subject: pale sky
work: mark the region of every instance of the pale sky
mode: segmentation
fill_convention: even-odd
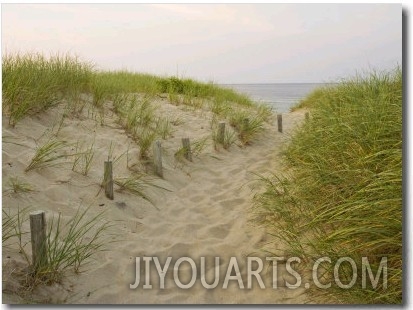
[[[402,64],[402,4],[308,4],[295,4],[2,4],[2,54],[18,52],[67,53],[79,56],[82,60],[91,61],[100,69],[119,69],[163,75],[177,75],[181,77],[223,83],[329,82],[371,69],[386,70]]]

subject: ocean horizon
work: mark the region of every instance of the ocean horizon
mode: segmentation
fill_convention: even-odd
[[[284,113],[289,112],[291,108],[297,104],[315,89],[330,84],[328,83],[247,83],[243,84],[220,84],[220,86],[233,89],[238,92],[248,95],[254,101],[270,105],[277,113]]]

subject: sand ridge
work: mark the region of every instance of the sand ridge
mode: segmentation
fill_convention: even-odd
[[[275,171],[279,168],[279,153],[294,127],[304,119],[304,111],[283,114],[284,133],[278,133],[275,120],[265,125],[265,130],[247,147],[232,146],[229,150],[213,150],[212,143],[198,156],[194,157],[193,162],[177,161],[174,154],[181,145],[181,137],[188,137],[192,140],[210,136],[211,112],[196,110],[183,106],[170,105],[165,99],[158,99],[157,113],[179,119],[172,137],[162,141],[163,151],[164,179],[157,178],[155,183],[167,189],[148,188],[147,192],[154,205],[144,199],[128,193],[115,191],[115,198],[112,202],[106,198],[100,186],[104,161],[108,155],[108,148],[112,143],[114,156],[120,158],[114,165],[114,176],[129,176],[131,166],[137,169],[145,169],[137,158],[138,149],[117,122],[117,116],[111,112],[106,114],[102,126],[92,108],[84,110],[81,118],[67,117],[56,137],[68,141],[80,141],[86,144],[94,143],[95,155],[88,177],[71,171],[71,163],[46,168],[23,173],[34,152],[34,147],[56,131],[56,121],[63,112],[62,105],[35,116],[26,118],[14,128],[7,127],[7,120],[3,116],[3,184],[12,176],[17,176],[36,187],[34,192],[18,195],[3,193],[3,208],[29,207],[46,211],[49,215],[61,212],[63,218],[68,219],[73,216],[79,206],[91,206],[91,216],[106,209],[105,219],[113,221],[119,241],[110,244],[110,250],[96,255],[83,273],[66,277],[61,284],[37,287],[33,295],[37,300],[55,303],[164,304],[225,304],[229,303],[254,304],[302,303],[308,301],[304,289],[271,288],[272,282],[268,268],[261,273],[268,287],[262,290],[254,279],[252,289],[240,289],[236,280],[231,280],[227,289],[221,289],[230,258],[236,257],[245,287],[247,282],[247,256],[262,256],[260,249],[267,238],[265,230],[250,221],[252,204],[257,175]],[[135,281],[135,258],[149,257],[158,257],[162,267],[168,257],[173,257],[165,279],[165,289],[159,289],[159,277],[154,266],[150,267],[152,289],[142,289],[144,272],[141,267],[141,284],[135,289],[130,289],[130,285]],[[177,259],[184,256],[192,258],[197,264],[197,282],[189,289],[181,289],[174,283],[173,266]],[[22,264],[18,254],[3,250],[3,302],[26,302],[12,293],[14,285],[7,271]],[[212,282],[214,276],[213,257],[220,257],[220,282],[215,289],[206,289],[200,282],[200,257],[206,257],[206,282]],[[188,264],[181,264],[180,276],[183,283],[188,283],[192,274]],[[279,278],[284,276],[280,271]]]

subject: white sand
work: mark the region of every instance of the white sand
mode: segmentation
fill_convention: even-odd
[[[179,117],[183,124],[174,127],[173,137],[161,141],[164,151],[164,180],[158,179],[155,183],[171,191],[151,187],[146,190],[156,207],[139,197],[128,193],[115,191],[115,200],[109,201],[100,188],[103,175],[103,162],[107,158],[110,142],[114,144],[114,157],[124,154],[129,147],[129,165],[144,170],[138,159],[138,149],[116,122],[116,115],[107,114],[102,127],[90,108],[86,107],[81,118],[66,118],[57,138],[73,143],[83,141],[85,145],[94,142],[95,155],[92,168],[88,176],[71,171],[72,163],[24,172],[33,155],[37,140],[44,143],[47,135],[39,138],[59,122],[63,108],[58,107],[36,116],[24,119],[11,129],[7,124],[7,119],[3,116],[3,191],[7,190],[7,182],[11,176],[16,176],[35,187],[36,191],[19,195],[3,192],[3,209],[31,206],[32,210],[45,210],[48,218],[60,212],[65,220],[73,216],[80,204],[83,208],[90,206],[90,217],[105,209],[104,218],[114,223],[112,232],[116,232],[119,241],[108,244],[109,251],[98,253],[80,275],[68,274],[61,284],[37,287],[31,297],[22,298],[13,293],[18,289],[15,273],[26,265],[20,254],[12,247],[3,249],[3,303],[19,303],[33,301],[60,303],[99,303],[120,304],[163,303],[228,304],[237,303],[250,304],[303,303],[308,300],[304,288],[288,289],[282,284],[276,289],[272,289],[272,274],[266,266],[261,274],[267,289],[260,289],[254,277],[252,289],[247,289],[247,256],[265,256],[259,251],[270,238],[263,229],[250,221],[252,201],[257,185],[255,173],[266,174],[279,170],[279,151],[296,124],[304,119],[304,111],[284,114],[284,134],[277,133],[276,122],[266,124],[265,131],[257,136],[251,145],[244,148],[234,145],[228,150],[214,151],[211,140],[209,146],[191,162],[175,160],[174,154],[181,145],[181,138],[186,136],[193,140],[210,135],[210,112],[192,110],[187,107],[170,105],[163,99],[159,99],[158,113],[174,119]],[[212,283],[214,271],[212,257],[221,257],[220,281],[217,288],[209,290],[201,285],[199,272],[194,286],[188,290],[177,287],[173,279],[173,263],[182,256],[191,257],[199,270],[201,256],[207,257],[207,282]],[[142,289],[144,277],[137,289],[130,289],[129,285],[135,282],[135,257],[141,257],[141,270],[144,266],[143,256],[158,257],[162,266],[169,255],[173,258],[165,279],[165,289],[159,289],[159,278],[153,264],[151,276],[152,289]],[[237,280],[231,280],[228,289],[222,288],[230,257],[237,257],[245,289],[240,289]],[[114,164],[114,177],[128,176],[132,172],[126,168],[126,155]],[[188,272],[189,264],[183,263],[181,267],[183,283],[189,283]],[[281,267],[278,275],[281,284],[289,276]],[[30,244],[27,249],[30,254]]]

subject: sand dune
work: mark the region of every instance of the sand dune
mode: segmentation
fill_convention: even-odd
[[[113,222],[118,241],[108,245],[111,250],[97,254],[79,275],[68,275],[61,284],[37,287],[31,297],[33,301],[58,303],[141,304],[153,303],[170,304],[192,303],[199,304],[241,303],[249,304],[303,303],[309,301],[304,288],[290,289],[282,286],[272,289],[272,276],[268,268],[264,268],[262,276],[267,289],[261,289],[254,278],[252,288],[247,289],[247,256],[263,256],[260,250],[268,238],[264,229],[250,221],[252,201],[257,185],[255,174],[263,174],[279,169],[279,153],[295,125],[304,119],[304,110],[284,115],[284,133],[278,133],[275,120],[265,126],[265,130],[247,147],[232,146],[229,150],[214,150],[211,143],[200,155],[193,158],[193,162],[177,161],[174,154],[181,145],[181,137],[188,137],[192,140],[209,136],[211,114],[207,111],[192,110],[185,106],[177,106],[167,103],[165,99],[159,99],[158,113],[180,120],[171,138],[162,141],[163,151],[164,178],[155,180],[156,184],[168,190],[151,187],[146,191],[153,204],[135,195],[116,191],[114,201],[107,199],[100,187],[103,175],[103,163],[108,155],[109,145],[113,144],[113,155],[120,158],[114,165],[114,176],[120,177],[130,175],[129,165],[141,170],[145,169],[138,159],[138,149],[122,128],[118,125],[116,115],[109,113],[105,116],[102,127],[96,113],[87,108],[79,118],[65,118],[57,138],[73,143],[79,141],[87,145],[94,143],[95,155],[92,167],[87,177],[71,170],[71,162],[52,167],[24,172],[33,155],[36,144],[44,141],[57,130],[57,121],[63,111],[62,105],[36,116],[26,118],[14,128],[7,127],[7,120],[3,117],[3,208],[29,207],[34,210],[46,210],[48,218],[60,212],[65,220],[72,217],[79,206],[90,206],[90,217],[105,209],[105,219]],[[3,248],[3,303],[20,303],[29,301],[13,293],[18,287],[12,272],[16,268],[22,268],[24,262],[15,248]],[[160,282],[156,269],[152,264],[151,279],[152,289],[142,289],[145,271],[141,269],[142,283],[135,289],[130,289],[130,284],[135,282],[135,257],[157,257],[163,266],[168,256],[172,258],[170,267],[165,277],[165,289],[159,289]],[[173,265],[181,257],[189,257],[195,261],[197,269],[197,280],[190,289],[178,288],[174,280]],[[214,278],[214,257],[220,257],[220,282],[215,289],[205,289],[200,280],[200,257],[206,257],[206,281],[211,284]],[[5,192],[5,183],[11,176],[16,176],[35,187],[35,191],[18,195]],[[245,289],[240,289],[237,280],[230,280],[227,290],[222,288],[230,257],[236,257]],[[183,263],[179,272],[181,283],[189,283],[192,274],[189,263]],[[290,276],[280,269],[278,278]],[[129,149],[128,156],[121,156]]]

